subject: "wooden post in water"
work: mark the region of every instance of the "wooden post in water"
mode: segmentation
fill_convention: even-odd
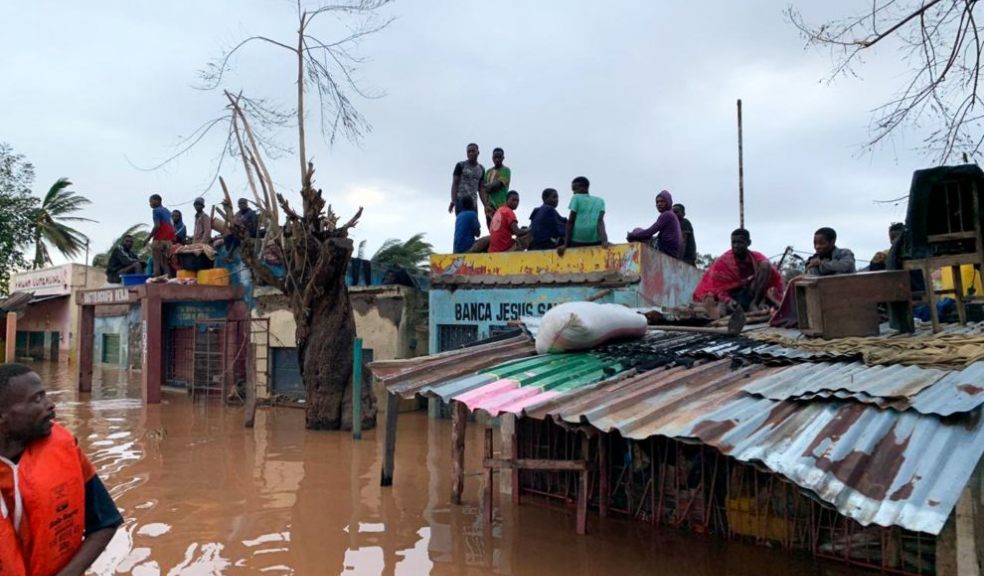
[[[257,406],[256,385],[257,380],[256,367],[256,355],[252,338],[252,328],[247,328],[246,333],[246,376],[243,424],[245,428],[254,428],[255,420]],[[247,327],[251,321],[247,320]]]
[[[738,158],[739,180],[739,228],[745,228],[744,207],[744,190],[743,167],[743,145],[742,122],[742,101],[738,98],[737,103],[738,141]]]
[[[583,470],[579,472],[579,482],[576,509],[576,533],[579,535],[585,535],[587,522],[587,510],[589,498],[589,470],[590,454],[589,449],[590,439],[585,433],[581,437],[581,446],[582,456],[585,466]]]
[[[391,486],[393,482],[395,459],[395,450],[399,397],[394,393],[387,393],[385,412],[385,439],[383,464],[381,474],[381,486]]]
[[[355,338],[354,342],[353,359],[352,407],[353,415],[352,426],[353,440],[362,440],[361,402],[362,378],[362,338]]]
[[[598,483],[599,487],[599,516],[605,519],[608,515],[609,509],[609,471],[608,448],[608,438],[606,434],[602,432],[598,434],[598,453],[599,479]]]
[[[485,495],[483,509],[484,516],[487,524],[491,525],[493,521],[493,506],[494,484],[495,470],[492,466],[485,468]],[[491,421],[486,424],[484,447],[485,460],[492,460],[494,456],[493,445],[493,430]]]
[[[453,410],[451,439],[452,443],[452,486],[451,503],[460,505],[463,490],[464,478],[464,462],[465,434],[468,412],[466,407],[462,402],[452,401]]]

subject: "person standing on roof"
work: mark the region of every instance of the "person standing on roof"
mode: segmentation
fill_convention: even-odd
[[[503,148],[495,148],[492,153],[493,167],[485,173],[484,184],[484,192],[485,196],[482,200],[486,208],[485,210],[487,225],[491,226],[491,221],[497,209],[505,204],[511,180],[511,169],[503,164],[504,154]]]
[[[200,197],[194,200],[194,206],[196,213],[194,223],[193,244],[204,244],[211,245],[211,217],[204,213],[205,203],[204,199]]]
[[[249,207],[249,201],[245,198],[238,199],[238,210],[235,216],[237,220],[246,230],[248,237],[253,238],[258,238],[258,216],[255,210]]]
[[[460,199],[466,196],[470,196],[477,207],[480,196],[487,213],[489,208],[484,191],[484,184],[485,168],[478,162],[479,148],[476,143],[469,143],[466,148],[466,160],[457,162],[453,170],[453,176],[451,190],[451,201],[447,212],[456,214],[461,211]]]
[[[682,251],[681,260],[691,265],[696,265],[697,253],[694,231],[692,224],[686,217],[686,210],[684,204],[674,204],[671,209],[679,219],[681,228],[683,249]]]
[[[112,498],[70,432],[55,422],[55,407],[39,375],[25,364],[0,363],[0,574],[7,576],[82,576],[105,549],[123,520]]]
[[[656,221],[647,229],[637,228],[626,234],[628,242],[641,241],[649,241],[656,237],[656,248],[660,251],[675,258],[681,258],[682,248],[682,237],[680,220],[671,210],[673,203],[671,194],[664,189],[656,197],[656,207],[659,215]]]
[[[855,256],[851,250],[837,247],[836,243],[837,235],[834,229],[825,226],[816,231],[814,237],[815,254],[806,261],[806,275],[815,276],[823,276],[839,274],[848,274],[856,272]]]
[[[183,221],[182,213],[178,210],[171,211],[172,223],[175,229],[176,242],[179,244],[185,244],[188,238],[187,229]]]
[[[158,193],[150,196],[149,203],[152,210],[153,227],[148,236],[148,240],[151,244],[153,264],[153,277],[170,276],[171,270],[169,263],[172,243],[176,240],[176,234],[173,224],[171,214],[162,204],[162,198]]]
[[[569,206],[570,213],[566,225],[564,239],[557,249],[558,255],[562,257],[568,247],[600,246],[607,248],[609,244],[604,221],[605,209],[605,203],[603,199],[589,194],[590,181],[585,177],[580,175],[574,179],[571,186],[573,194]]]

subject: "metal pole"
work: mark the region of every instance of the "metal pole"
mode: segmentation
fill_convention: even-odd
[[[362,338],[355,338],[353,354],[353,377],[352,396],[353,416],[352,427],[354,440],[362,440],[361,405],[362,371]]]
[[[737,103],[738,141],[738,160],[739,182],[739,212],[740,228],[745,228],[744,209],[744,189],[743,166],[743,149],[742,126],[742,101],[738,98]]]

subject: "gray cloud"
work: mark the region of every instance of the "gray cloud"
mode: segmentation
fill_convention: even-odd
[[[537,204],[540,190],[550,185],[562,191],[565,203],[572,176],[587,175],[608,206],[608,226],[613,239],[654,219],[653,196],[664,187],[687,205],[703,253],[726,250],[729,230],[737,225],[736,97],[744,98],[747,220],[758,249],[771,256],[789,245],[809,251],[814,228],[829,224],[862,259],[884,246],[888,222],[904,217],[901,208],[873,204],[873,200],[905,195],[912,171],[928,162],[910,151],[919,133],[868,155],[857,153],[867,136],[868,112],[889,96],[903,72],[890,44],[870,59],[861,80],[850,78],[824,83],[830,64],[828,55],[804,50],[795,30],[783,19],[781,2],[654,3],[650,2],[504,2],[474,4],[421,0],[397,3],[387,12],[398,18],[389,30],[362,42],[361,53],[371,59],[359,73],[367,86],[386,91],[387,97],[360,104],[376,129],[359,144],[310,142],[321,186],[343,218],[365,203],[367,209],[355,240],[367,239],[370,253],[386,239],[423,231],[439,250],[450,250],[454,220],[446,213],[451,169],[470,140],[480,142],[486,164],[493,146],[505,147],[524,215]],[[190,201],[209,180],[221,140],[214,138],[163,170],[141,173],[127,161],[149,166],[172,153],[174,142],[223,109],[221,94],[193,90],[198,69],[246,34],[261,33],[288,38],[295,27],[290,2],[253,0],[230,7],[184,1],[149,5],[137,3],[67,5],[46,0],[6,6],[0,27],[0,72],[8,89],[0,92],[1,137],[37,165],[39,191],[60,176],[69,176],[94,202],[90,215],[102,223],[84,227],[99,251],[129,224],[149,220],[146,195],[160,191],[171,205]],[[257,47],[238,56],[227,86],[288,104],[292,101],[290,62],[280,53]],[[287,157],[271,162],[278,183],[285,191],[297,188],[296,159]],[[809,7],[807,16],[818,20],[852,11],[855,3],[842,0]],[[230,162],[222,172],[238,191],[244,188],[242,173]],[[342,23],[326,21],[325,36],[340,32]]]

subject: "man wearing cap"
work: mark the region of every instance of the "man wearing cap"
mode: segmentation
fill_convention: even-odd
[[[205,202],[203,198],[199,197],[194,200],[194,208],[196,212],[194,223],[193,244],[211,244],[211,220],[210,216],[204,213]]]

